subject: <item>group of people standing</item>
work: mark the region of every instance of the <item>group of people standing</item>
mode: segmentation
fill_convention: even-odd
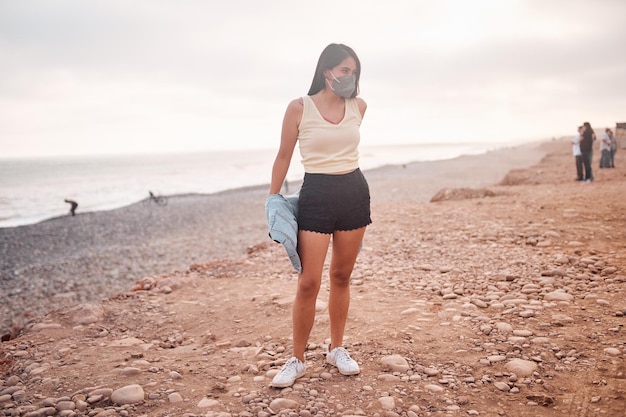
[[[607,128],[604,133],[601,140],[600,144],[601,156],[599,168],[614,168],[615,166],[614,161],[617,150],[617,141],[611,129]]]
[[[583,125],[579,126],[577,135],[573,139],[573,154],[575,157],[577,176],[576,180],[582,182],[587,183],[594,180],[592,169],[593,150],[593,146],[596,140],[596,136],[594,131],[589,122],[584,122]],[[599,168],[614,168],[614,158],[617,151],[617,141],[611,129],[607,128],[600,143],[601,159]]]

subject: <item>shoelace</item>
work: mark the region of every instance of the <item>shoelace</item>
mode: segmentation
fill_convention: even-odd
[[[285,365],[281,371],[281,373],[285,373],[292,370],[296,372],[297,374],[297,367],[298,363],[297,360],[293,359],[294,360],[289,360]]]
[[[339,362],[348,363],[351,361],[351,358],[346,350],[342,348],[341,348],[337,350],[336,358],[336,362],[339,363]]]

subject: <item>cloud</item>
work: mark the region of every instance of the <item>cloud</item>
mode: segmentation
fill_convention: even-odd
[[[488,138],[496,141],[510,125],[519,137],[567,132],[584,117],[612,123],[626,105],[626,58],[620,53],[626,29],[621,20],[626,13],[626,3],[618,0],[537,2],[533,1],[358,1],[305,3],[285,0],[266,2],[239,0],[229,2],[179,1],[120,1],[33,0],[26,2],[0,2],[0,13],[0,144],[8,153],[51,152],[51,140],[60,152],[90,153],[148,149],[152,150],[197,149],[225,146],[276,146],[282,115],[289,100],[307,93],[319,53],[329,42],[344,42],[354,47],[363,62],[362,92],[370,107],[364,129],[376,140],[384,141],[391,128],[394,137],[407,141],[437,138]],[[414,134],[416,121],[420,125],[419,134]]]

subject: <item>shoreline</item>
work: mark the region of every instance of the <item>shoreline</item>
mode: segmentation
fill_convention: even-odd
[[[264,205],[268,185],[260,185],[227,190],[212,194],[188,194],[171,197],[166,206],[146,205],[141,202],[110,211],[79,213],[74,217],[64,216],[34,224],[0,229],[0,257],[5,260],[0,269],[0,314],[3,318],[0,327],[4,333],[9,327],[20,327],[31,318],[61,306],[100,299],[128,290],[139,279],[188,269],[190,265],[220,260],[245,257],[248,249],[260,243],[268,242]],[[533,166],[552,149],[562,148],[564,141],[548,141],[438,161],[415,162],[403,165],[391,165],[364,171],[371,189],[373,221],[377,221],[377,211],[389,203],[402,202],[427,203],[437,191],[451,187],[486,187],[494,185],[513,169]],[[293,183],[294,191],[300,184]]]
[[[461,158],[478,156],[494,152],[507,151],[505,150],[534,146],[549,141],[549,139],[535,139],[524,142],[501,145],[492,144],[493,148],[487,148],[476,153],[463,151],[464,152],[456,156],[439,159],[421,159],[411,160],[400,163],[386,163],[372,167],[361,167],[364,173],[382,170],[392,167],[404,166],[416,164],[423,164],[436,163],[454,160]],[[36,225],[44,222],[61,218],[70,217],[68,210],[61,213],[57,212],[49,215],[34,215],[29,217],[17,218],[3,218],[0,222],[0,230],[10,228]],[[269,183],[262,184],[258,184],[239,186],[208,192],[199,192],[161,193],[157,195],[169,198],[174,198],[185,197],[189,195],[210,196],[223,193],[243,191],[263,187],[269,187]],[[79,206],[77,214],[83,214],[107,212],[125,208],[137,204],[146,204],[147,197],[141,199],[131,201],[105,204],[99,207],[86,209]],[[290,180],[290,184],[300,185],[301,179]],[[364,151],[361,159],[366,159],[368,151]],[[397,145],[389,145],[399,149],[404,145],[401,144]],[[423,144],[425,152],[431,144]],[[405,145],[413,149],[417,145]],[[3,225],[3,221],[10,224]],[[444,147],[451,144],[442,144]]]

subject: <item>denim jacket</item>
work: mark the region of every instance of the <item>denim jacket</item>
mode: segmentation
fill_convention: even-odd
[[[298,194],[292,195],[285,197],[280,194],[272,194],[267,197],[265,204],[266,217],[269,229],[269,235],[272,240],[283,245],[286,250],[292,265],[298,273],[302,272],[301,261],[297,251],[297,246],[298,226],[297,222],[298,202]]]

